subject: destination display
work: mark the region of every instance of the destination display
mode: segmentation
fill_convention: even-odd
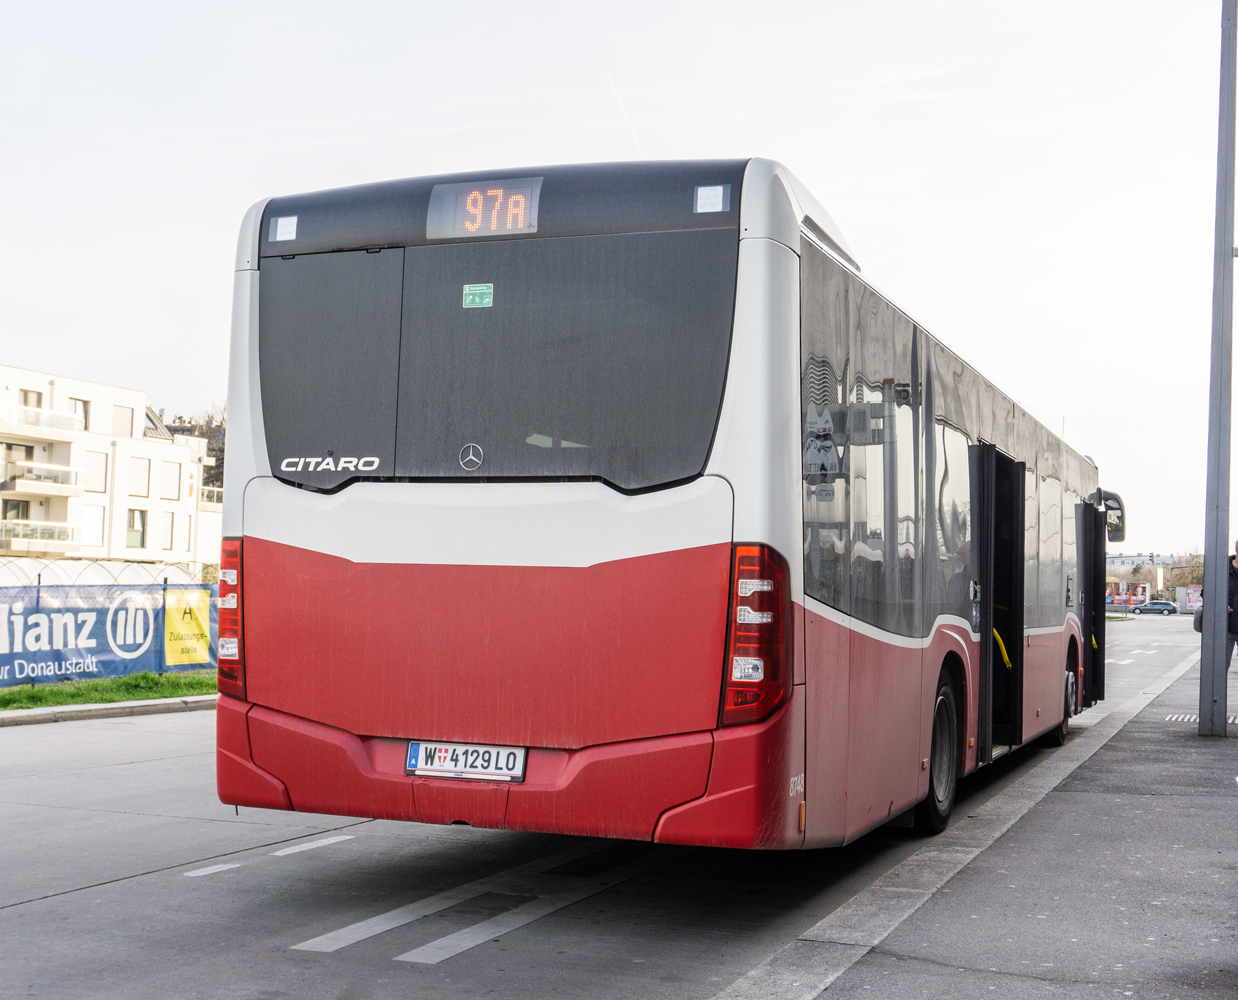
[[[524,178],[435,185],[431,192],[427,215],[426,239],[452,239],[496,235],[536,234],[538,205],[543,177]]]

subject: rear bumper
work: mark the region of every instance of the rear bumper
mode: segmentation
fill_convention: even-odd
[[[624,839],[750,847],[796,847],[803,839],[795,828],[799,797],[788,807],[787,774],[802,771],[802,737],[797,746],[797,697],[765,723],[716,732],[702,732],[607,744],[570,751],[530,748],[524,782],[518,784],[411,777],[403,773],[407,740],[362,736],[221,695],[218,708],[217,779],[219,798],[227,804],[444,824],[463,821],[473,826]]]

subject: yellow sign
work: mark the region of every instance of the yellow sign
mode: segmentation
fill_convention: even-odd
[[[165,593],[165,666],[172,666],[210,662],[210,591],[206,589],[178,590],[168,589]]]

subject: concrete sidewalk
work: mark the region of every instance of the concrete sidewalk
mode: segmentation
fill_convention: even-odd
[[[1238,741],[1199,738],[1195,722],[1166,720],[1198,712],[1198,667],[1184,674],[883,940],[830,984],[825,997],[1095,997],[1238,998]]]

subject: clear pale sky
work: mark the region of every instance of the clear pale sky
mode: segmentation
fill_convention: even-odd
[[[1039,2],[591,3],[5,3],[0,41],[0,341],[6,363],[147,389],[153,405],[186,414],[225,396],[232,267],[237,228],[247,206],[266,196],[421,174],[563,162],[760,155],[782,160],[803,179],[839,222],[869,279],[1048,425],[1099,463],[1102,482],[1128,501],[1128,552],[1185,550],[1202,544],[1220,23],[1220,0]]]

